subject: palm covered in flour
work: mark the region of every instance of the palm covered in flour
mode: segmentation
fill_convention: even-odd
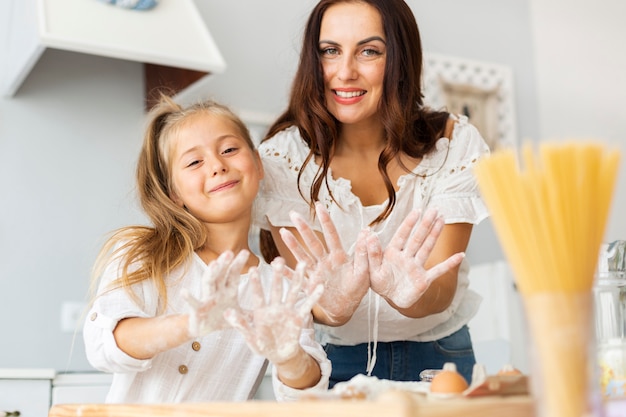
[[[224,312],[229,309],[238,308],[238,291],[242,269],[248,260],[249,252],[242,249],[236,256],[230,251],[223,252],[215,261],[210,263],[202,277],[201,286],[201,292],[198,298],[185,290],[182,295],[189,307],[189,333],[191,337],[201,337],[213,331],[223,329],[228,325],[224,318]]]
[[[272,286],[266,299],[259,277],[257,268],[250,268],[250,282],[253,298],[253,310],[247,313],[236,309],[230,309],[225,313],[225,317],[229,324],[241,332],[252,350],[265,357],[274,364],[281,364],[293,358],[302,351],[299,342],[302,329],[310,324],[311,316],[310,311],[318,300],[323,290],[323,285],[307,286],[305,282],[305,264],[299,264],[294,273],[286,267],[283,258],[276,258],[271,264],[273,271]],[[289,277],[289,285],[285,291],[286,277]]]
[[[301,215],[294,213],[290,214],[291,219],[303,240],[306,249],[291,232],[285,229],[280,230],[282,239],[297,260],[306,264],[312,281],[323,284],[325,289],[317,305],[330,317],[343,318],[350,318],[369,289],[369,282],[367,252],[365,238],[366,232],[362,231],[358,238],[353,256],[348,255],[343,247],[337,231],[328,213],[322,204],[317,203],[315,207],[318,218],[321,225],[326,247]]]
[[[444,226],[443,218],[437,216],[436,210],[427,210],[420,221],[420,212],[414,210],[406,218],[395,233],[387,247],[383,250],[378,237],[371,232],[367,237],[367,246],[371,289],[384,298],[400,308],[409,308],[419,300],[434,280],[459,265],[464,256],[463,252],[456,254],[429,269],[425,265]]]

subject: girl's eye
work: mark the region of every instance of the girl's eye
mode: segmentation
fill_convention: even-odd
[[[226,149],[221,153],[226,154],[232,153],[238,150],[238,148],[236,147],[230,147]]]
[[[199,164],[202,161],[198,160],[194,160],[192,161],[186,165],[188,166],[186,167],[192,167]]]

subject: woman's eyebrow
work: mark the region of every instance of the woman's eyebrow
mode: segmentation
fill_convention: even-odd
[[[379,41],[385,44],[386,44],[385,40],[382,37],[378,36],[372,36],[358,42],[357,45],[361,45],[366,44],[373,41]],[[328,40],[321,40],[320,39],[319,44],[325,43],[327,44],[339,46],[339,43],[334,41]]]

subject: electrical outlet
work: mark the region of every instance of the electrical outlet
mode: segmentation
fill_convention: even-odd
[[[82,324],[87,308],[87,303],[83,302],[67,301],[61,305],[61,331],[67,333],[82,332]]]

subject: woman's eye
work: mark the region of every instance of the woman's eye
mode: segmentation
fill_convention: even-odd
[[[320,55],[330,56],[334,56],[339,54],[338,49],[334,47],[329,47],[325,48],[322,48],[320,52],[322,54]]]
[[[382,55],[382,53],[376,49],[368,48],[369,49],[364,49],[362,52],[363,55],[367,57],[376,57]]]

